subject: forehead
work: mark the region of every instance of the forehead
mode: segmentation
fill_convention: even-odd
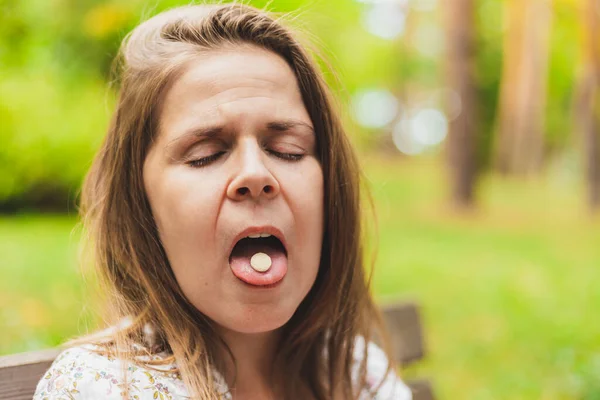
[[[160,117],[160,128],[170,138],[195,125],[219,125],[262,124],[266,119],[281,118],[293,118],[310,123],[294,73],[284,59],[270,51],[249,45],[243,45],[205,52],[188,64],[181,75],[173,84],[165,96]]]

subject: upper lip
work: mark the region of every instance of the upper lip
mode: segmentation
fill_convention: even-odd
[[[265,225],[261,226],[254,226],[248,227],[243,230],[236,235],[231,244],[229,250],[230,255],[233,249],[238,242],[242,239],[254,234],[262,233],[266,233],[270,234],[280,240],[283,246],[286,253],[287,253],[287,243],[284,234],[277,228],[271,225]]]

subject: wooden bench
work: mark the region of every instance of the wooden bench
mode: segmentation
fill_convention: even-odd
[[[383,305],[381,308],[386,326],[390,335],[392,349],[395,359],[400,363],[403,368],[423,358],[425,354],[425,349],[423,331],[418,304],[410,302],[403,303],[391,303]],[[435,399],[431,385],[427,380],[423,379],[413,380],[405,379],[413,394],[413,400],[433,400]]]
[[[38,382],[54,360],[61,351],[60,349],[49,349],[0,357],[0,400],[31,400]],[[382,307],[385,322],[391,334],[393,350],[396,358],[405,366],[423,358],[424,354],[424,345],[422,327],[417,304],[411,303],[396,303],[386,305]],[[413,400],[434,400],[433,392],[429,383],[425,380],[406,381],[413,392]]]

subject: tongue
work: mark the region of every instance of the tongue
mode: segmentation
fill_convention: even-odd
[[[278,240],[252,239],[242,239],[235,247],[229,259],[231,269],[234,275],[241,280],[249,284],[257,286],[263,286],[272,285],[280,281],[287,274],[287,257]],[[253,269],[249,261],[253,255],[260,252],[267,254],[271,259],[272,265],[266,272],[259,272]]]

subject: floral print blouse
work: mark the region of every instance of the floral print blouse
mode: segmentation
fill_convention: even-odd
[[[122,379],[122,361],[94,353],[92,345],[70,348],[60,354],[38,384],[33,400],[96,400],[119,400],[123,398],[125,386]],[[172,400],[190,398],[179,373],[170,371],[174,366],[154,367],[162,370],[147,369],[130,363],[127,369],[127,379],[130,398],[136,400]],[[387,359],[383,351],[373,343],[369,343],[367,366],[367,387],[361,393],[360,400],[409,400],[413,397],[406,385],[392,372],[386,376]],[[215,372],[215,379],[223,400],[232,400],[233,398],[221,376]],[[361,355],[364,348],[364,340],[356,340],[355,355]],[[360,357],[356,357],[354,372],[358,372]]]

